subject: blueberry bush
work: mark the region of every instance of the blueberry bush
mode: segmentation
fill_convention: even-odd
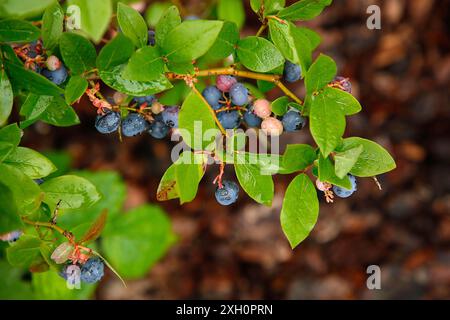
[[[167,216],[157,207],[149,205],[135,209],[128,215],[120,215],[124,198],[124,185],[116,174],[82,172],[57,175],[56,166],[45,156],[33,150],[19,146],[23,130],[38,121],[62,128],[79,124],[76,108],[77,102],[85,95],[93,107],[92,123],[100,134],[114,134],[124,143],[133,136],[144,134],[157,139],[181,136],[184,146],[180,155],[164,174],[156,192],[159,201],[178,199],[182,205],[193,200],[206,170],[217,170],[215,199],[222,205],[231,205],[237,201],[241,189],[259,204],[270,206],[274,195],[273,176],[277,174],[293,176],[285,193],[280,217],[281,227],[293,249],[308,236],[318,219],[319,208],[318,191],[332,204],[335,195],[344,199],[356,192],[357,178],[373,178],[377,184],[376,176],[395,169],[395,161],[381,145],[360,137],[344,137],[346,118],[361,111],[361,104],[351,95],[351,82],[343,75],[338,75],[336,63],[331,57],[315,52],[322,40],[318,33],[302,25],[302,21],[312,20],[331,4],[333,0],[301,0],[287,6],[284,0],[250,0],[250,6],[262,25],[255,35],[241,37],[240,30],[246,22],[243,1],[214,0],[215,9],[201,17],[180,14],[178,6],[162,3],[149,4],[143,16],[125,1],[101,0],[90,1],[80,0],[57,1],[5,0],[0,5],[0,62],[1,66],[0,133],[0,239],[11,242],[6,251],[8,264],[31,269],[36,290],[49,290],[43,295],[61,291],[39,288],[39,283],[53,283],[56,287],[78,272],[88,291],[103,276],[105,265],[125,278],[141,277],[175,240]],[[250,129],[274,143],[281,134],[295,134],[307,127],[316,145],[291,144],[281,153],[249,150],[250,138],[240,129]],[[233,167],[238,181],[222,179],[225,171]],[[18,123],[10,123],[14,104],[21,118]],[[270,102],[266,97],[269,92],[278,92],[280,97]],[[296,86],[305,89],[303,98],[294,94]],[[112,96],[104,96],[105,89],[115,90]],[[101,242],[94,241],[101,235]]]

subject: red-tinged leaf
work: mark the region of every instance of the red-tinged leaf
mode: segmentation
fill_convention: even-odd
[[[107,215],[107,210],[104,210],[101,214],[86,233],[80,241],[80,244],[89,241],[93,241],[97,239],[100,235],[106,223]]]
[[[66,262],[74,248],[73,247],[69,242],[65,242],[61,244],[52,252],[51,259],[55,261],[55,263],[60,264],[62,264]]]

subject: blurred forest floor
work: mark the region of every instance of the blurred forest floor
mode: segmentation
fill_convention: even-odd
[[[380,192],[371,179],[359,179],[357,193],[348,200],[336,200],[333,206],[321,201],[319,220],[311,236],[293,252],[281,231],[279,219],[282,197],[291,177],[275,177],[276,194],[272,208],[257,205],[241,192],[239,202],[231,207],[222,207],[215,202],[212,181],[217,169],[212,167],[205,176],[197,197],[192,203],[180,207],[176,201],[161,204],[173,219],[174,228],[181,238],[165,258],[152,269],[146,278],[129,282],[126,289],[110,274],[97,291],[97,299],[208,299],[212,298],[227,299],[327,299],[450,298],[450,104],[450,1],[426,0],[336,0],[319,18],[305,24],[322,34],[323,42],[318,51],[331,55],[338,62],[339,74],[351,79],[355,95],[363,106],[363,112],[349,119],[346,135],[366,137],[381,143],[394,154],[398,167],[395,171],[379,178],[384,190]],[[39,124],[26,131],[25,143],[39,150],[65,150],[72,155],[74,168],[97,170],[111,169],[120,172],[128,186],[127,206],[132,207],[148,201],[156,202],[155,194],[160,178],[170,163],[171,141],[158,141],[146,135],[120,143],[116,136],[102,136],[94,130],[95,111],[85,99],[76,107],[82,122],[80,126],[58,129]],[[372,4],[379,4],[382,10],[382,30],[368,30],[366,26],[366,8]],[[367,290],[366,285],[366,267],[372,264],[380,265],[382,274],[382,290]],[[283,144],[312,142],[306,130],[300,133],[283,135]],[[247,29],[243,30],[244,35],[255,34],[260,25],[247,4]],[[184,1],[193,15],[198,1]],[[292,89],[302,96],[302,86],[294,85]]]

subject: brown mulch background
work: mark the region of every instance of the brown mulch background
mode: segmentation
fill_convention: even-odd
[[[338,63],[339,73],[351,79],[355,95],[363,104],[363,112],[349,119],[346,135],[366,137],[381,143],[395,156],[398,167],[394,172],[379,177],[384,191],[379,191],[371,179],[359,179],[357,194],[346,200],[338,200],[332,205],[321,202],[319,221],[309,238],[292,252],[278,224],[283,193],[291,177],[275,177],[276,193],[272,209],[257,205],[241,192],[239,202],[231,207],[222,207],[214,200],[212,180],[218,170],[211,168],[202,183],[197,198],[191,203],[180,207],[176,201],[161,204],[172,218],[175,231],[181,239],[144,279],[129,282],[126,289],[112,275],[103,281],[97,293],[98,299],[175,299],[180,298],[259,299],[264,298],[287,299],[327,299],[450,298],[450,138],[449,133],[450,109],[450,1],[426,0],[392,0],[386,1],[337,0],[318,18],[305,24],[318,31],[324,38],[319,51],[331,55]],[[58,149],[67,151],[73,156],[75,168],[95,170],[106,169],[119,170],[128,186],[127,208],[146,202],[156,202],[155,195],[159,179],[170,164],[170,141],[156,141],[147,135],[119,142],[116,136],[101,136],[93,127],[95,111],[84,99],[77,109],[83,124],[71,128],[59,129],[39,124],[26,131],[25,144],[39,150]],[[366,26],[366,8],[372,4],[379,4],[382,10],[382,30],[368,30]],[[380,265],[382,273],[382,290],[367,290],[366,285],[366,267],[372,264]],[[311,142],[306,129],[302,133],[285,135],[282,143]],[[259,26],[255,15],[247,8],[247,27],[242,34],[254,34]],[[184,1],[189,11],[198,14],[198,1]],[[301,85],[292,89],[301,94]]]

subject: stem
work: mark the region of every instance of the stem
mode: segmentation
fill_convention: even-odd
[[[291,91],[281,82],[278,80],[274,82],[285,94],[297,103],[301,105],[303,105],[303,101],[300,99]]]
[[[46,222],[32,221],[22,216],[22,220],[24,223],[39,227],[45,227],[56,231],[65,237],[70,241],[74,241],[74,238],[71,232],[68,231],[63,229],[55,224],[48,222]]]
[[[255,36],[258,37],[262,34],[267,27],[267,23],[263,22],[263,23],[257,32]]]
[[[219,129],[223,135],[226,135],[226,131],[218,119],[216,113],[203,96],[193,84],[192,89],[201,99],[208,107],[208,108],[214,119],[214,120],[219,128]]]

